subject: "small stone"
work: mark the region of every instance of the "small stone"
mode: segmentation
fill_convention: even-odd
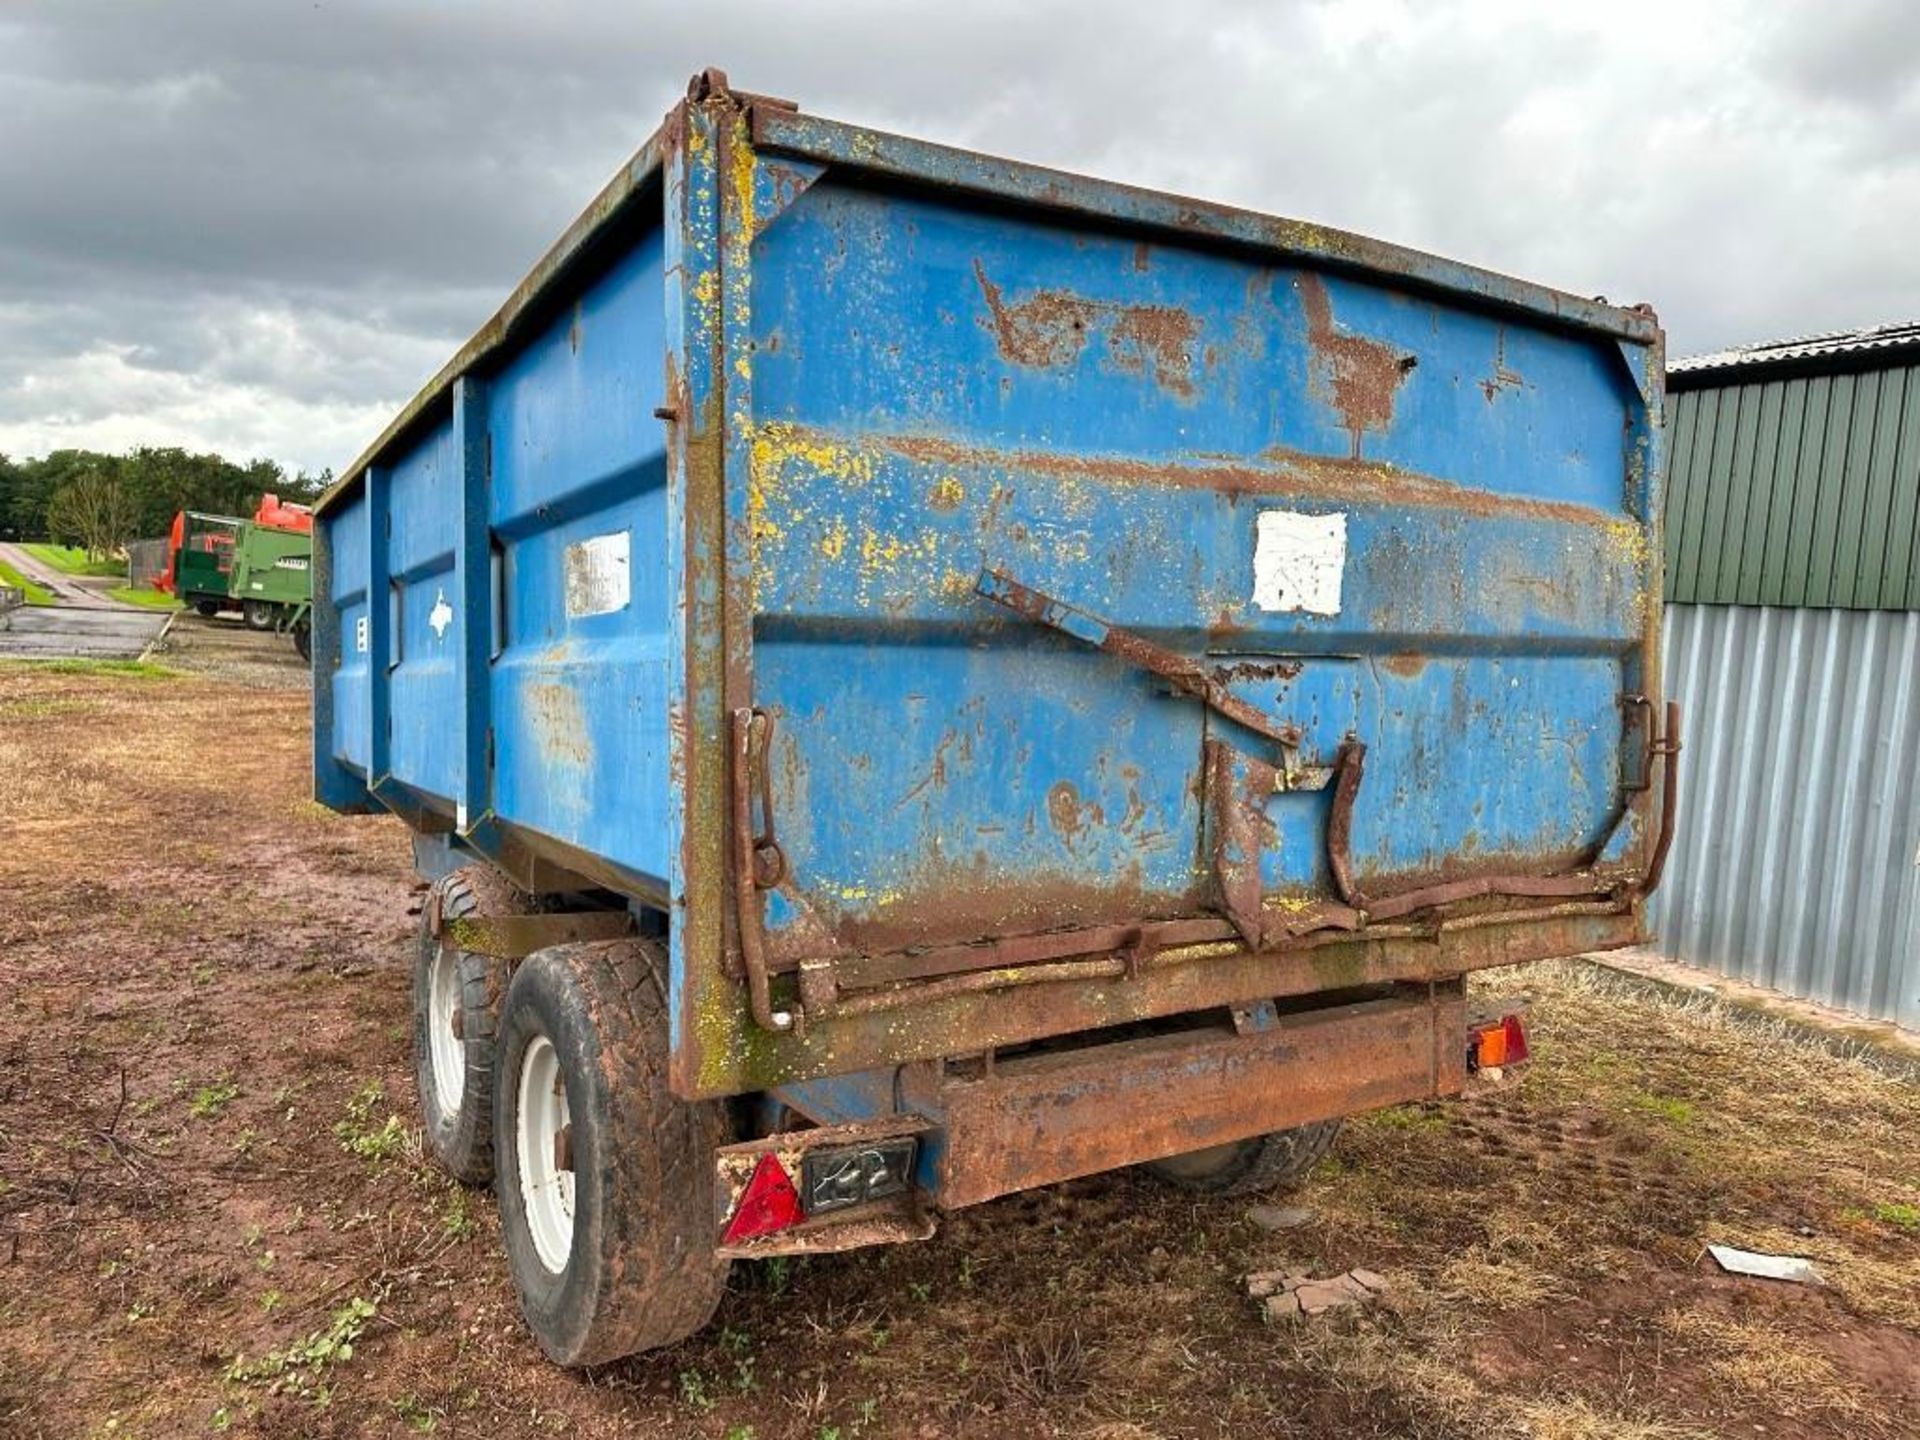
[[[1276,1294],[1287,1287],[1288,1276],[1280,1271],[1268,1271],[1249,1274],[1246,1279],[1249,1296],[1255,1299],[1263,1299]]]
[[[1250,1296],[1263,1303],[1264,1313],[1269,1320],[1317,1316],[1333,1309],[1357,1307],[1372,1304],[1378,1293],[1388,1288],[1387,1280],[1375,1272],[1364,1270],[1348,1271],[1328,1278],[1312,1279],[1304,1271],[1290,1270],[1261,1272],[1246,1277]]]
[[[1313,1212],[1307,1208],[1255,1205],[1248,1210],[1246,1218],[1254,1226],[1270,1232],[1276,1232],[1304,1226],[1313,1220]]]
[[[1332,1281],[1310,1281],[1302,1284],[1291,1293],[1308,1316],[1315,1316],[1333,1307],[1351,1302],[1351,1297],[1345,1289]]]
[[[1268,1322],[1290,1321],[1298,1319],[1301,1314],[1301,1305],[1297,1295],[1290,1293],[1269,1296],[1264,1303],[1264,1314]]]

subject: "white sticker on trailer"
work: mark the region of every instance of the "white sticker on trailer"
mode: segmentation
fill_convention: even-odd
[[[1315,514],[1278,509],[1262,511],[1257,517],[1252,601],[1259,609],[1270,612],[1296,612],[1331,616],[1339,614],[1347,541],[1345,513]]]
[[[564,556],[564,580],[566,612],[570,619],[615,612],[626,607],[630,598],[630,536],[625,530],[588,538],[568,546]]]

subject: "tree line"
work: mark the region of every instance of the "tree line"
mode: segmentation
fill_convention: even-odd
[[[111,555],[129,541],[166,535],[176,513],[183,509],[241,516],[252,513],[262,493],[275,492],[284,500],[310,502],[332,478],[330,474],[289,473],[273,460],[257,459],[241,464],[214,453],[193,453],[180,448],[138,447],[121,456],[85,450],[57,450],[39,459],[12,460],[0,454],[0,539],[49,540],[81,547],[99,559]]]

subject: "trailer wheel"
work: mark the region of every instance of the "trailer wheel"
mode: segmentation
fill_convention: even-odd
[[[706,1325],[724,1293],[727,1265],[716,1258],[712,1152],[730,1138],[725,1108],[717,1102],[687,1103],[672,1095],[667,1082],[668,1037],[665,952],[656,942],[639,939],[554,946],[530,956],[515,973],[502,1014],[495,1099],[496,1187],[505,1244],[523,1315],[548,1356],[562,1365],[583,1366],[674,1343]]]
[[[1194,1193],[1218,1196],[1240,1195],[1298,1184],[1329,1151],[1342,1123],[1336,1119],[1259,1136],[1149,1163],[1146,1168],[1161,1179]]]
[[[293,642],[297,652],[302,660],[310,663],[312,654],[311,627],[307,622],[297,622],[293,628]]]
[[[194,610],[202,617],[211,619],[218,615],[221,607],[217,601],[203,598],[192,601]]]
[[[467,1183],[485,1184],[493,1177],[492,1124],[495,1036],[500,1005],[511,972],[505,960],[471,953],[442,942],[430,924],[434,895],[422,907],[416,950],[413,991],[415,1069],[424,1129],[430,1151],[448,1173]],[[443,920],[518,913],[531,908],[531,902],[496,873],[482,866],[466,866],[434,883]]]
[[[257,631],[266,631],[275,628],[277,617],[277,606],[270,602],[249,599],[244,602],[242,608],[243,619],[248,627]]]

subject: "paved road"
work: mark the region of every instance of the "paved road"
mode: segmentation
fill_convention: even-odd
[[[98,589],[80,581],[78,577],[67,575],[37,559],[21,545],[0,541],[0,560],[51,591],[58,605],[86,609],[132,609],[107,598]],[[119,582],[107,577],[100,584],[109,587]]]
[[[167,617],[165,612],[119,607],[89,608],[63,606],[23,607],[0,619],[0,658],[35,658],[135,659],[158,637]]]

